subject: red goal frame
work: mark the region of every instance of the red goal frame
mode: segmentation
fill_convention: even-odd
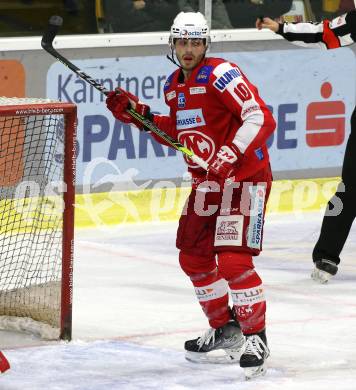
[[[76,137],[77,109],[76,105],[72,103],[54,102],[47,102],[43,101],[40,103],[22,103],[11,105],[0,105],[0,116],[21,117],[35,115],[48,115],[52,114],[64,116],[64,134],[65,134],[63,178],[67,188],[63,195],[64,206],[63,217],[62,250],[62,268],[60,318],[60,339],[71,340],[72,334],[73,274],[74,244],[74,219],[75,185],[76,153],[75,141]]]

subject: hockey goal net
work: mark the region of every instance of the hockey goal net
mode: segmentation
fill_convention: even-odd
[[[37,333],[44,338],[54,338],[71,339],[73,240],[74,222],[75,138],[76,108],[75,104],[55,102],[43,99],[17,98],[0,98],[0,329],[24,330]]]

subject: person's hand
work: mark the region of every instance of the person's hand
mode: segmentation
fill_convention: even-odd
[[[223,145],[210,163],[208,167],[206,179],[209,181],[217,181],[220,185],[222,189],[226,180],[234,175],[239,165],[241,157],[242,157],[241,153],[238,149],[233,143],[228,145]]]
[[[118,87],[107,95],[106,103],[107,107],[112,113],[114,117],[122,122],[127,123],[132,123],[141,130],[145,130],[141,122],[131,116],[127,110],[130,108],[134,109],[135,111],[146,118],[150,119],[150,107],[147,105],[139,101],[138,97]]]
[[[264,28],[267,28],[274,32],[277,32],[279,28],[279,23],[275,21],[268,17],[258,17],[256,21],[256,27],[259,31],[260,30]]]
[[[133,4],[133,6],[135,9],[136,10],[140,10],[144,8],[145,8],[146,4],[144,0],[132,0]]]

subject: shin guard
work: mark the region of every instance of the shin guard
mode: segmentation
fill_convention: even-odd
[[[193,284],[197,298],[208,320],[211,327],[215,329],[224,325],[231,319],[231,313],[228,304],[228,284],[219,273],[214,258],[206,259],[208,258],[185,254],[184,252],[180,252],[179,258],[181,267],[185,273],[189,276]]]
[[[236,317],[241,327],[242,333],[247,334],[257,333],[265,328],[265,320],[266,304],[264,296],[262,282],[259,276],[256,272],[254,268],[251,255],[246,253],[232,252],[221,252],[219,255],[219,269],[221,274],[228,282],[230,289]]]

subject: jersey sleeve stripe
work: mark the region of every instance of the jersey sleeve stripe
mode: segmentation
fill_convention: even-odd
[[[262,127],[262,124],[257,124],[250,122],[248,124],[244,124],[237,132],[232,142],[236,145],[242,154],[244,154],[250,145],[256,138],[260,131]]]

